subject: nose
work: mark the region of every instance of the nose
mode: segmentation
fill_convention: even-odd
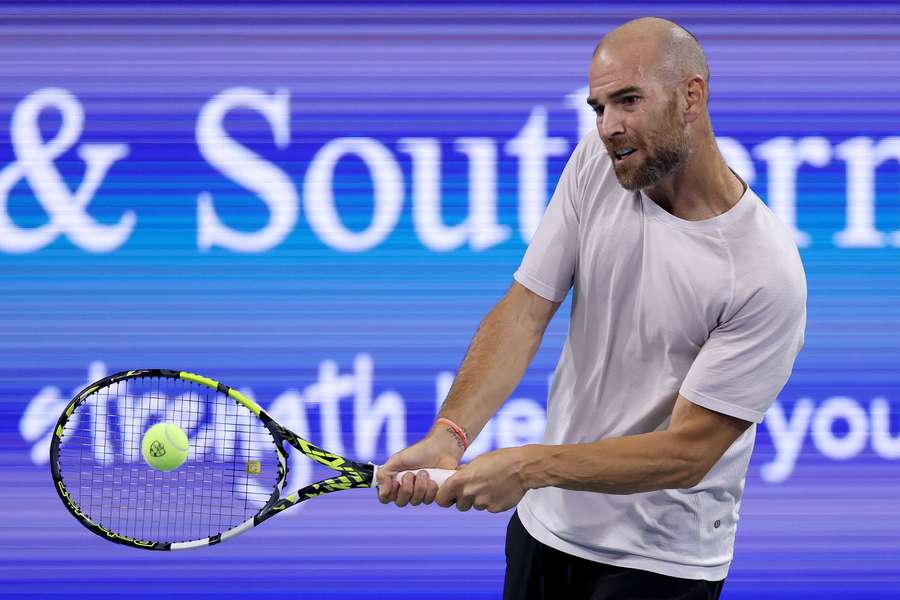
[[[602,139],[610,139],[615,136],[624,134],[624,122],[620,115],[615,113],[617,112],[608,108],[598,118],[598,129]]]

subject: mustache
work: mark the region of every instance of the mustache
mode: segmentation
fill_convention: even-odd
[[[640,147],[637,141],[624,143],[611,143],[604,140],[604,144],[608,152],[612,153],[623,149],[628,148],[636,149]]]

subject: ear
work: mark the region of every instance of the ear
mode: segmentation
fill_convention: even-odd
[[[708,95],[708,87],[706,82],[700,75],[694,75],[685,80],[684,87],[682,91],[685,102],[685,111],[684,113],[685,121],[689,123],[694,121],[700,117],[706,110]]]

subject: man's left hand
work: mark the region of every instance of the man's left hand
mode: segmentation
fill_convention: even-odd
[[[506,448],[483,454],[461,468],[439,487],[435,501],[440,506],[449,507],[455,504],[458,509],[463,512],[473,508],[494,513],[505,511],[516,506],[528,489],[523,471],[525,465],[532,461],[536,446],[523,446],[525,447]]]

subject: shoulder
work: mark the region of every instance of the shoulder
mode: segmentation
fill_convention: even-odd
[[[753,304],[759,308],[776,309],[795,313],[805,310],[807,291],[805,271],[799,251],[790,228],[783,223],[756,194],[749,190],[752,208],[741,221],[735,224],[737,234],[729,237],[729,245],[734,263],[734,294],[732,308],[734,312]]]

